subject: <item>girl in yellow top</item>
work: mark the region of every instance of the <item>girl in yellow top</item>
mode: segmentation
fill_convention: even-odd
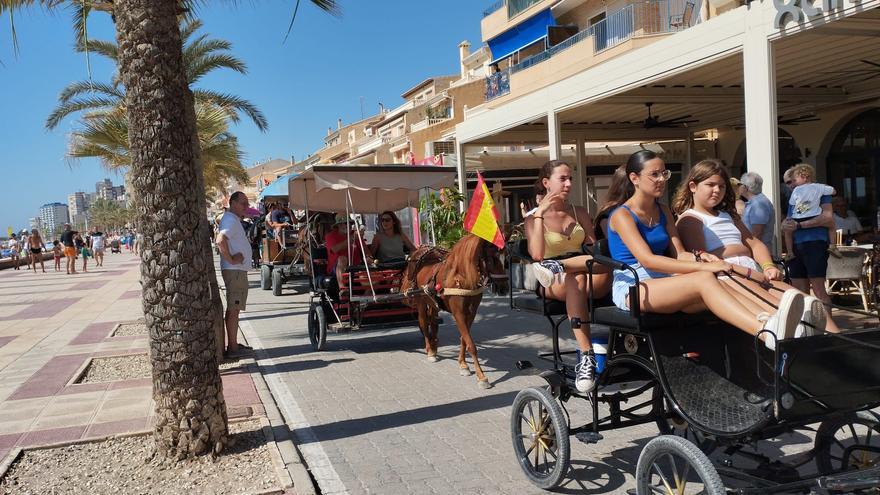
[[[525,218],[525,230],[530,256],[541,265],[548,265],[560,276],[552,277],[549,284],[542,284],[546,298],[564,301],[582,357],[576,368],[576,386],[580,392],[587,392],[595,386],[596,374],[596,365],[591,343],[586,301],[589,296],[589,286],[585,266],[566,271],[563,277],[561,264],[547,259],[571,253],[582,253],[583,244],[592,244],[595,240],[593,221],[586,209],[569,203],[569,197],[572,187],[572,170],[567,163],[559,160],[552,160],[543,165],[539,176],[537,189],[543,196],[534,213]],[[610,273],[594,275],[593,286],[596,297],[601,297],[608,293],[611,283]]]

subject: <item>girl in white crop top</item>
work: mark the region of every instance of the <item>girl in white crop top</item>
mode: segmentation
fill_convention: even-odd
[[[723,282],[729,290],[743,293],[759,311],[770,311],[778,302],[784,291],[794,288],[782,282],[782,274],[773,261],[768,248],[745,227],[735,210],[735,198],[726,168],[715,160],[704,160],[692,167],[688,177],[681,183],[673,201],[672,208],[679,216],[676,224],[683,244],[685,248],[699,254],[705,260],[723,259],[732,265],[736,274],[741,275],[735,282],[728,279]],[[806,296],[802,321],[809,324],[799,326],[800,331],[806,334],[813,333],[812,327],[834,332],[840,331],[818,300],[811,296]],[[744,284],[749,290],[743,289]]]

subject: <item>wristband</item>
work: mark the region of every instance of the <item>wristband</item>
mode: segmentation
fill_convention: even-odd
[[[747,272],[746,277],[747,279],[751,279],[752,270],[751,268],[747,268]]]
[[[534,216],[531,216],[535,219],[542,219],[543,221],[543,216],[532,215]]]
[[[770,268],[776,268],[776,264],[771,261],[770,261],[763,263],[760,266],[763,272]]]
[[[701,256],[705,251],[698,249],[694,249],[693,252],[695,259],[696,262],[700,262],[701,260]]]

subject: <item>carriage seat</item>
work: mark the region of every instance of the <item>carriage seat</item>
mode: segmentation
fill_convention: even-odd
[[[665,314],[641,312],[638,318],[633,316],[631,312],[622,310],[614,306],[595,307],[592,322],[619,328],[651,330],[656,331],[669,329],[703,327],[721,322],[716,316],[708,311],[693,314],[681,313]]]

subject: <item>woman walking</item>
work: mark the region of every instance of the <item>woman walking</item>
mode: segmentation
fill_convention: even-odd
[[[32,229],[29,239],[30,263],[36,273],[36,264],[38,259],[43,273],[46,273],[43,258],[43,250],[45,249],[45,245],[37,229]]]

